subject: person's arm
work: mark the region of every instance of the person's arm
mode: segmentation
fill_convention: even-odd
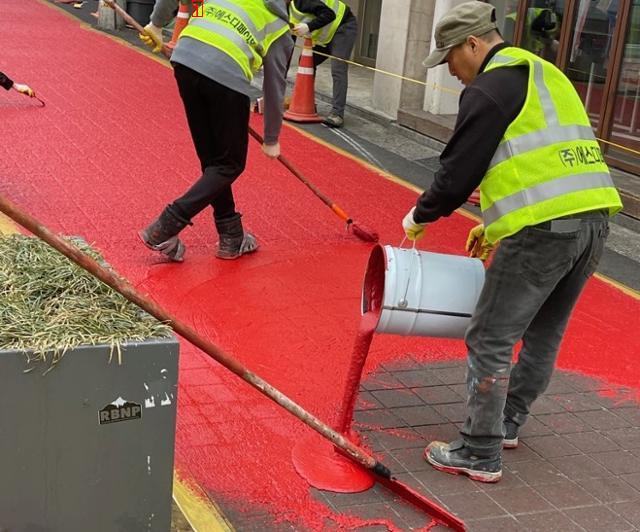
[[[150,21],[155,27],[162,28],[173,20],[176,9],[178,9],[179,0],[156,0],[153,10],[151,14]]]
[[[264,59],[264,77],[263,81],[264,103],[264,144],[272,146],[277,145],[282,125],[283,104],[286,87],[286,76],[289,59],[294,45],[289,34],[285,33],[271,45]]]
[[[329,8],[326,4],[319,0],[293,0],[296,7],[301,12],[312,15],[315,17],[312,21],[307,24],[310,32],[312,32],[329,24],[335,20],[336,16],[333,10]]]
[[[493,79],[470,86],[464,91],[461,97],[457,121],[451,138],[440,157],[440,167],[435,175],[433,185],[419,197],[414,214],[415,223],[431,223],[443,216],[448,216],[465,202],[473,191],[479,186],[489,166],[490,162],[508,127],[515,118],[522,107],[526,93],[527,75],[525,69],[502,68],[489,74]]]
[[[10,90],[13,86],[14,82],[7,76],[4,73],[0,72],[0,86],[2,86],[6,91]]]

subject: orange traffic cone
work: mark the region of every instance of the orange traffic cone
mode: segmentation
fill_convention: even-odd
[[[289,108],[282,116],[287,120],[298,122],[321,122],[322,118],[317,115],[315,104],[314,84],[315,78],[313,64],[312,42],[310,38],[304,39],[304,46],[301,55],[292,96]]]
[[[180,0],[179,9],[176,19],[171,40],[166,45],[171,51],[174,48],[181,33],[188,23],[191,15],[192,4],[191,0]]]

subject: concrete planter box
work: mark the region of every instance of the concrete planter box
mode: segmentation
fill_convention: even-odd
[[[178,343],[175,338],[125,344],[122,349],[122,365],[118,365],[114,351],[114,361],[108,364],[109,346],[84,346],[66,353],[56,368],[43,377],[46,366],[42,364],[26,375],[24,352],[0,351],[0,473],[2,480],[0,496],[0,531],[115,532],[170,531],[178,366]]]

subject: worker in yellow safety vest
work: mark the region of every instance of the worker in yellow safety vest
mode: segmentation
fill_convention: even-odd
[[[458,440],[449,443],[433,442],[425,449],[425,459],[438,470],[465,475],[476,481],[495,482],[502,478],[501,449],[517,447],[519,430],[528,418],[532,403],[546,389],[552,375],[559,346],[574,307],[589,277],[595,272],[609,231],[608,218],[623,207],[581,101],[570,80],[555,66],[528,51],[505,44],[497,28],[493,5],[475,0],[458,5],[441,18],[435,29],[435,48],[424,63],[428,68],[447,63],[450,72],[466,86],[460,98],[456,128],[440,159],[441,165],[430,188],[424,192],[402,222],[409,239],[416,240],[425,234],[426,224],[448,215],[464,203],[470,193],[479,185],[483,224],[472,228],[467,243],[467,252],[484,260],[499,241],[467,332],[467,415]],[[517,363],[511,368],[513,346],[522,340]]]
[[[313,54],[314,64],[314,70],[327,59],[326,54],[345,60],[349,59],[354,46],[357,35],[357,20],[347,5],[339,0],[288,0],[289,4],[290,21],[293,27],[292,32],[299,37],[311,37],[315,51],[320,52],[325,55]],[[333,87],[332,110],[323,122],[330,127],[338,128],[343,126],[348,86],[348,63],[332,59],[331,68]]]
[[[205,0],[183,30],[171,56],[171,61],[202,173],[198,180],[181,196],[168,205],[154,222],[138,233],[145,245],[175,261],[183,261],[185,247],[178,235],[198,213],[210,206],[213,210],[215,226],[219,236],[216,257],[223,259],[234,259],[256,250],[258,246],[255,235],[244,231],[240,213],[236,211],[232,185],[244,169],[247,157],[250,99],[260,94],[250,83],[254,74],[264,65],[265,73],[263,87],[265,106],[265,116],[263,152],[272,159],[281,154],[278,140],[281,128],[287,65],[293,49],[285,0]],[[179,0],[157,0],[149,24],[141,38],[157,52],[163,47],[161,28],[172,19]]]

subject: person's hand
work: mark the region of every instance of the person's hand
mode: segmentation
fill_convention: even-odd
[[[140,40],[146,45],[152,48],[152,52],[155,53],[161,52],[163,47],[162,28],[156,26],[152,23],[148,23],[144,28],[144,33],[140,33],[139,36]]]
[[[424,235],[426,223],[415,223],[414,217],[415,205],[405,216],[402,222],[402,226],[406,235],[409,240],[414,241],[421,239]]]
[[[268,157],[272,159],[279,157],[280,153],[280,145],[278,141],[274,144],[270,144],[262,143],[262,149],[263,153]]]
[[[30,97],[32,98],[36,96],[35,91],[25,84],[21,84],[17,83],[14,82],[12,88],[20,93]]]
[[[309,28],[307,24],[305,23],[298,23],[292,28],[292,32],[297,36],[300,37],[304,37],[309,34]]]
[[[469,233],[465,248],[470,257],[478,258],[483,261],[487,259],[495,247],[495,245],[488,242],[485,237],[484,227],[482,223],[472,228]]]

